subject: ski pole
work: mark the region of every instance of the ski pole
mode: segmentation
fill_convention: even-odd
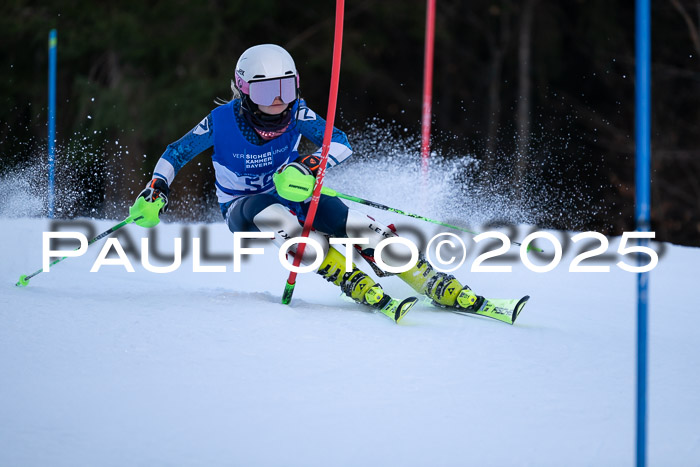
[[[341,193],[324,186],[322,189],[321,193],[326,195],[340,198],[366,205],[379,209],[391,212],[425,221],[450,228],[468,233],[472,235],[479,235],[479,233],[454,225],[432,219],[419,215],[407,212],[378,203],[365,199]],[[528,245],[527,251],[534,250],[540,252],[544,252],[539,248]],[[512,244],[520,246],[523,244],[513,241]]]
[[[88,241],[88,246],[118,230],[128,224],[143,217],[133,218],[130,216],[119,223]],[[29,284],[29,280],[44,271],[42,268],[29,275],[21,275],[18,281],[15,285],[18,287],[24,287]],[[53,266],[67,258],[67,256],[55,260],[48,265]]]

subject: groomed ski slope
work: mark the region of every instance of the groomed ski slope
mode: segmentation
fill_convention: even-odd
[[[400,325],[340,298],[337,289],[313,274],[300,275],[291,306],[279,304],[287,273],[278,262],[274,247],[244,263],[242,272],[234,273],[228,260],[207,263],[227,266],[227,273],[193,273],[191,252],[176,273],[156,274],[144,270],[137,257],[132,261],[136,272],[128,274],[122,266],[105,266],[97,273],[88,272],[105,240],[92,246],[84,257],[70,258],[34,279],[26,289],[13,286],[20,274],[33,272],[41,266],[42,233],[50,226],[46,219],[1,219],[0,318],[0,466],[361,466],[477,465],[482,466],[620,466],[634,463],[634,446],[636,277],[610,262],[611,273],[568,273],[575,250],[570,248],[557,269],[544,275],[532,272],[513,259],[513,273],[469,273],[474,254],[455,275],[484,295],[495,297],[533,296],[516,325],[441,311],[420,302]],[[649,415],[649,466],[697,466],[700,453],[700,346],[695,299],[700,250],[669,245],[651,276]],[[172,251],[172,238],[208,230],[210,254],[232,254],[232,237],[223,224],[162,224],[157,227],[159,251]],[[410,289],[395,277],[380,281],[395,296],[410,295]],[[131,224],[124,229],[136,243],[147,231]],[[411,220],[409,225],[434,235],[434,227]],[[117,222],[91,221],[99,233]],[[610,253],[617,249],[617,239],[611,239]]]

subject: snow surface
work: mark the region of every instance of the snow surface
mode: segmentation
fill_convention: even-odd
[[[291,306],[279,304],[287,271],[279,264],[274,246],[243,264],[242,273],[232,273],[232,237],[223,224],[160,224],[156,245],[160,252],[173,251],[173,238],[209,235],[208,252],[223,258],[204,264],[227,266],[227,273],[193,273],[191,252],[177,271],[163,275],[146,271],[137,258],[131,257],[136,272],[128,274],[122,266],[103,266],[97,274],[88,272],[105,240],[91,246],[86,256],[68,259],[34,278],[26,289],[13,286],[19,276],[41,268],[42,232],[49,230],[49,220],[3,218],[1,222],[0,355],[0,466],[269,466],[419,466],[436,465],[523,466],[630,465],[634,462],[636,275],[616,268],[617,256],[607,260],[611,273],[568,273],[575,250],[569,247],[559,268],[543,275],[530,271],[515,257],[512,273],[469,273],[473,253],[456,275],[482,295],[497,297],[533,296],[515,326],[483,318],[457,315],[420,302],[398,326],[381,315],[342,299],[335,287],[312,274],[300,275]],[[651,277],[649,415],[649,466],[700,465],[700,345],[697,328],[697,305],[689,296],[697,285],[698,249],[668,245]],[[410,295],[410,289],[397,278],[383,278],[380,283],[394,296]],[[131,224],[122,230],[121,244],[137,243],[148,231]],[[410,225],[432,235],[435,227],[410,220]],[[90,221],[100,233],[116,222]],[[617,239],[611,239],[610,253],[617,249]]]

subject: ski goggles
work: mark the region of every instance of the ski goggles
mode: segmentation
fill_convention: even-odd
[[[238,77],[237,78],[239,89],[244,93],[250,96],[250,98],[255,104],[269,106],[273,104],[275,98],[279,97],[284,104],[289,104],[297,98],[297,82],[298,78],[294,76],[269,79],[265,80],[255,81],[249,83]]]

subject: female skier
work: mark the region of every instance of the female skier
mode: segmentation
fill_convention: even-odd
[[[326,122],[308,107],[299,92],[299,77],[292,57],[280,45],[264,44],[249,48],[239,57],[231,87],[235,98],[215,109],[181,139],[169,145],[155,166],[152,179],[138,197],[130,212],[140,226],[150,227],[158,223],[158,215],[167,210],[169,187],[179,170],[201,152],[213,146],[212,160],[215,171],[217,195],[223,217],[231,231],[273,231],[275,244],[281,245],[286,239],[301,236],[302,224],[309,209],[309,200],[296,202],[285,199],[275,185],[273,175],[295,175],[316,176],[321,158],[321,149],[310,155],[299,155],[298,148],[301,137],[306,137],[317,146],[321,146]],[[373,262],[373,250],[382,239],[396,235],[393,231],[363,213],[350,209],[336,197],[321,195],[310,236],[323,246],[325,256],[316,273],[337,286],[355,301],[376,308],[398,322],[417,300],[412,297],[402,301],[391,299],[373,279],[353,265],[347,270],[345,257],[328,243],[327,237],[351,237],[369,238],[369,243],[362,246],[361,254],[377,272],[382,273]],[[431,298],[436,305],[469,311],[480,307],[484,300],[462,285],[453,277],[434,270],[421,254],[417,263],[408,271],[397,275],[418,292]],[[328,169],[342,162],[353,154],[345,133],[334,128],[327,161]],[[315,257],[313,248],[306,248],[301,263],[310,264]]]

